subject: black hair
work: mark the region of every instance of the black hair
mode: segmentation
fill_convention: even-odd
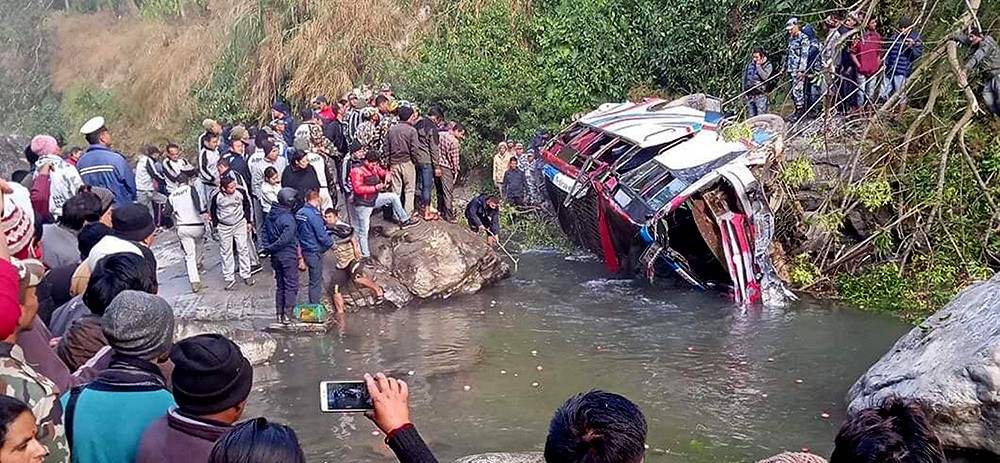
[[[33,166],[38,159],[40,157],[32,150],[30,145],[27,145],[23,151],[26,161]]]
[[[265,155],[269,154],[275,147],[274,143],[266,139],[257,142],[257,147],[261,149]],[[263,131],[260,133],[264,133]]]
[[[296,434],[290,427],[275,423],[269,422],[264,418],[256,418],[237,425],[219,439],[215,444],[210,454],[209,463],[305,463],[305,458]]]
[[[186,171],[181,171],[177,176],[177,182],[179,185],[188,183],[193,175],[190,172]]]
[[[95,221],[83,227],[78,234],[78,248],[82,259],[86,259],[89,255],[93,247],[104,237],[112,233],[112,229],[103,223]]]
[[[74,146],[70,148],[69,148],[68,152],[70,156],[71,156],[76,153],[84,151],[82,150],[84,149],[78,146]]]
[[[885,399],[879,405],[862,410],[843,423],[835,439],[835,446],[829,462],[834,463],[862,462],[875,463],[944,463],[946,460],[941,442],[932,429],[919,403],[914,400],[893,396]]]
[[[300,116],[303,121],[307,121],[313,119],[313,113],[311,108],[305,107],[300,110]]]
[[[203,136],[202,139],[202,144],[203,146],[211,140],[213,139],[217,139],[221,136],[220,135],[210,131],[206,131]]]
[[[264,171],[263,173],[264,179],[270,178],[271,176],[275,176],[277,175],[277,171],[275,167],[273,166],[268,166]]]
[[[975,36],[981,38],[983,38],[983,34],[981,30],[981,29],[974,27],[970,29],[969,35],[971,36]]]
[[[289,160],[291,164],[295,164],[302,159],[306,157],[306,152],[303,150],[292,150],[289,154]]]
[[[381,158],[381,154],[379,151],[375,150],[370,150],[366,153],[365,157],[365,161],[372,162],[379,162]]]
[[[232,177],[227,175],[222,177],[220,180],[220,187],[222,188],[226,188],[231,184],[235,182],[235,179]]]
[[[79,231],[83,227],[84,223],[90,219],[94,219],[94,221],[99,218],[101,206],[100,200],[94,193],[76,194],[65,201],[62,207],[62,214],[59,219],[59,223],[75,231]]]
[[[21,169],[17,169],[19,170],[14,170],[11,174],[11,181],[17,183],[21,183],[31,172],[27,170]]]
[[[569,398],[556,412],[550,424],[548,436],[544,448],[545,463],[639,463],[644,459],[647,425],[644,416],[636,405],[621,395],[600,391],[592,391]]]
[[[324,215],[328,215],[330,214],[337,215],[339,216],[338,212],[333,208],[328,208],[324,210]]]
[[[159,147],[158,147],[154,145],[150,145],[146,147],[145,151],[147,156],[150,156],[154,154],[161,154],[162,152]]]
[[[403,106],[397,109],[397,114],[401,122],[404,122],[410,119],[414,112],[412,107]]]
[[[177,149],[178,151],[180,150],[180,146],[175,143],[171,142],[166,144],[165,149],[169,151],[171,149]]]
[[[437,118],[440,120],[444,119],[444,112],[442,108],[438,106],[433,106],[428,110],[427,114],[428,116],[432,116]]]
[[[93,314],[101,316],[115,297],[123,291],[128,290],[140,291],[152,294],[156,293],[156,281],[155,274],[142,256],[129,252],[122,252],[108,255],[99,260],[90,275],[82,300]]]
[[[455,122],[452,128],[452,130],[457,132],[461,131],[462,132],[466,131],[466,129],[464,125],[458,122]]]
[[[763,57],[767,57],[767,55],[763,47],[755,47],[752,52],[752,54],[759,54]]]
[[[220,158],[217,164],[226,167],[231,167],[231,163],[230,162],[227,158],[223,157],[221,158]]]
[[[384,103],[388,103],[389,102],[389,98],[383,94],[378,94],[375,98],[375,104],[376,106],[380,105]]]
[[[100,143],[100,138],[101,134],[107,132],[107,128],[103,127],[90,134],[85,135],[85,138],[88,143],[92,145]]]
[[[0,447],[5,442],[10,425],[19,417],[26,412],[32,412],[26,403],[16,398],[8,396],[0,396]]]

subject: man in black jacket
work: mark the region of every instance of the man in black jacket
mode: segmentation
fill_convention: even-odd
[[[477,233],[487,232],[488,237],[487,240],[492,246],[498,244],[499,224],[499,208],[500,204],[499,200],[495,195],[487,193],[479,196],[471,201],[466,208],[465,215],[471,230]]]

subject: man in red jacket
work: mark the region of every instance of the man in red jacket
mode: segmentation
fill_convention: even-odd
[[[878,72],[881,66],[881,55],[882,38],[877,29],[878,24],[876,18],[871,17],[866,25],[865,30],[860,39],[853,44],[850,49],[851,55],[857,67],[859,75],[859,84],[860,88],[858,106],[863,108],[873,106],[877,100],[878,94]]]
[[[418,223],[415,219],[411,219],[403,207],[398,194],[388,191],[392,188],[386,180],[388,172],[378,164],[381,157],[377,151],[368,151],[363,164],[352,169],[350,173],[350,178],[353,194],[353,205],[358,222],[358,238],[363,259],[370,258],[368,239],[371,214],[375,208],[380,208],[386,205],[391,205],[397,222],[401,228],[407,228]]]

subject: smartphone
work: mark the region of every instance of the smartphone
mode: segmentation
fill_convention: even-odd
[[[373,404],[368,392],[366,384],[362,381],[324,381],[319,384],[320,388],[320,397],[321,411],[327,413],[337,413],[362,412],[373,409]]]

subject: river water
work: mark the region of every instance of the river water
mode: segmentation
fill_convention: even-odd
[[[395,461],[363,415],[319,413],[319,380],[356,380],[366,371],[388,371],[405,378],[410,386],[411,418],[442,462],[481,452],[542,450],[551,414],[566,398],[581,391],[601,389],[626,395],[643,409],[649,425],[647,462],[750,462],[785,450],[807,449],[828,456],[839,422],[844,418],[846,389],[909,328],[892,317],[859,311],[834,303],[799,301],[784,309],[740,309],[718,294],[702,293],[681,287],[652,287],[640,281],[609,279],[601,264],[590,259],[540,253],[523,256],[517,276],[481,293],[392,312],[349,314],[344,328],[323,336],[280,336],[278,353],[269,366],[258,368],[248,416],[263,415],[296,428],[309,462]]]

